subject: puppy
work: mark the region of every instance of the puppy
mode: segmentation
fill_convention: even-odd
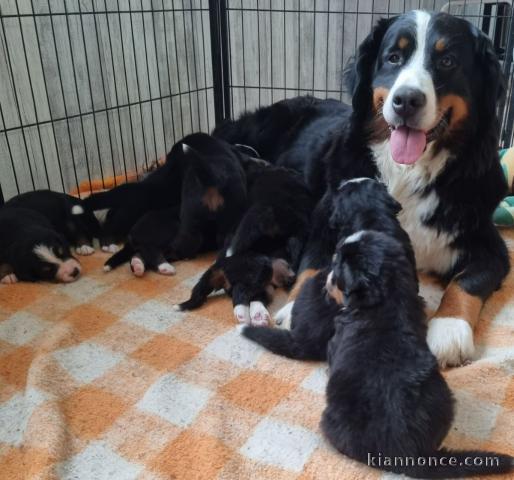
[[[72,256],[69,243],[63,234],[57,231],[49,220],[42,214],[35,210],[7,205],[0,209],[0,283],[11,284],[21,281],[45,281],[72,282],[77,279],[81,271],[81,267],[78,261]]]
[[[36,190],[38,191],[27,192],[12,198],[4,205],[7,207],[18,207],[32,210],[44,216],[51,224],[54,230],[64,236],[70,245],[74,247],[77,254],[82,255],[91,255],[94,251],[92,239],[99,236],[100,226],[97,219],[92,212],[87,209],[83,201],[78,198],[62,193],[45,190]]]
[[[334,319],[338,312],[342,307],[340,299],[335,299],[326,294],[326,286],[329,269],[324,269],[306,281],[295,301],[292,311],[292,322],[290,330],[274,328],[268,328],[248,326],[242,332],[245,337],[263,346],[267,349],[276,354],[295,359],[308,360],[326,360],[327,345],[335,330]]]
[[[206,300],[208,295],[214,291],[223,290],[232,297],[235,318],[241,323],[260,325],[267,325],[270,318],[265,306],[271,301],[274,289],[289,286],[294,282],[294,273],[284,259],[273,258],[248,252],[244,254],[229,257],[221,256],[202,276],[193,289],[190,299],[176,306],[176,310],[191,310],[200,307]]]
[[[334,319],[342,305],[343,299],[331,287],[334,279],[328,266],[306,281],[292,307],[290,330],[268,329],[253,327],[248,327],[243,330],[243,335],[268,349],[274,353],[292,358],[308,360],[325,360],[328,342],[334,333]],[[369,178],[361,178],[343,182],[333,197],[331,228],[338,232],[338,236],[343,239],[362,229],[372,229],[388,233],[402,243],[407,254],[414,266],[414,256],[408,236],[401,227],[397,217],[401,207],[388,193],[384,185],[377,181]]]
[[[227,251],[228,256],[239,254],[250,251],[276,257],[278,251],[285,252],[292,265],[296,269],[301,253],[302,248],[308,235],[310,218],[314,205],[314,201],[302,176],[295,171],[281,167],[277,167],[259,159],[243,157],[243,166],[246,174],[248,195],[248,208],[245,212],[229,244]]]
[[[355,460],[377,466],[370,458],[386,457],[393,460],[380,466],[387,470],[417,478],[468,477],[472,475],[506,472],[512,470],[512,457],[477,451],[449,451],[439,447],[449,431],[454,416],[453,397],[426,342],[426,320],[423,301],[418,294],[418,282],[410,253],[399,240],[381,232],[362,230],[348,237],[338,244],[331,277],[332,290],[344,299],[344,308],[336,318],[336,332],[329,344],[328,357],[330,374],[326,392],[327,405],[322,416],[321,427],[326,437],[337,450]],[[482,467],[466,465],[466,457],[482,458]],[[484,459],[494,454],[499,463],[490,467]],[[446,461],[450,456],[458,459],[455,467]],[[439,463],[436,467],[428,462],[428,457]],[[405,462],[412,457],[412,464]],[[425,463],[417,462],[424,457]]]
[[[149,174],[139,182],[121,185],[109,191],[91,195],[85,202],[93,210],[109,209],[103,228],[103,233],[101,241],[104,250],[111,251],[117,250],[115,243],[125,240],[133,225],[147,212],[172,207],[180,208],[180,226],[173,242],[173,248],[176,258],[189,258],[194,256],[202,246],[205,236],[214,234],[217,244],[222,248],[227,234],[232,233],[246,207],[246,182],[238,151],[223,141],[202,133],[196,133],[187,136],[175,145],[168,154],[164,165]]]

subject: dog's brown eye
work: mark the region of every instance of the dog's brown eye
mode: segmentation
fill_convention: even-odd
[[[388,61],[389,63],[394,64],[398,64],[401,60],[400,54],[394,53],[390,55],[389,54]]]
[[[454,67],[455,65],[455,61],[453,57],[449,55],[445,55],[438,62],[440,67],[444,69],[450,69]]]

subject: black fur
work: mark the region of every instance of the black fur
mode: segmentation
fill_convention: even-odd
[[[271,288],[289,286],[294,280],[294,275],[286,261],[279,259],[272,259],[266,256],[246,252],[245,254],[228,257],[220,257],[202,276],[193,289],[190,299],[178,306],[180,310],[193,310],[204,304],[209,294],[215,291],[223,290],[232,297],[233,305],[249,305],[251,301],[259,301],[266,305],[271,301]]]
[[[336,332],[329,345],[328,354],[330,375],[326,393],[327,405],[323,414],[321,425],[324,434],[336,449],[354,459],[368,464],[370,457],[401,457],[405,463],[407,456],[417,462],[420,457],[438,459],[456,457],[457,466],[413,466],[382,464],[380,468],[418,478],[449,478],[510,472],[512,468],[512,457],[489,452],[471,451],[449,451],[439,447],[449,431],[454,416],[452,395],[425,340],[426,332],[423,300],[419,297],[417,280],[410,256],[401,242],[383,233],[368,231],[363,233],[358,241],[339,243],[333,269],[336,284],[343,288],[346,306],[336,318]],[[466,457],[482,458],[483,467],[464,465]],[[498,466],[485,466],[485,456],[498,458]]]
[[[12,198],[4,204],[7,207],[16,207],[30,209],[44,216],[50,223],[55,231],[64,236],[70,245],[77,247],[85,245],[92,246],[93,238],[99,237],[100,227],[98,221],[92,212],[88,210],[84,202],[77,198],[63,193],[55,192],[48,190],[36,190],[38,191],[27,192]],[[73,214],[72,211],[74,207],[84,213]]]
[[[174,258],[187,258],[195,256],[203,245],[205,236],[214,236],[218,246],[222,246],[227,235],[232,232],[246,206],[246,191],[244,174],[238,151],[221,140],[202,133],[195,133],[186,137],[175,145],[167,156],[166,163],[139,182],[122,185],[111,190],[93,195],[86,200],[87,205],[93,210],[112,208],[112,215],[108,215],[104,229],[103,245],[123,241],[132,227],[141,216],[152,210],[157,210],[175,206],[179,209],[180,226],[171,248]],[[216,201],[209,206],[205,203],[210,191],[214,195]]]
[[[41,213],[32,209],[13,206],[8,203],[0,209],[0,280],[12,274],[19,280],[32,282],[41,280],[46,281],[56,280],[69,282],[77,278],[81,270],[80,265],[72,255],[69,243],[64,235],[56,230],[50,220]],[[53,262],[46,261],[36,254],[34,250],[37,246],[42,246],[50,250],[55,258]],[[66,263],[65,268],[61,265]]]
[[[291,316],[291,330],[270,329],[263,327],[248,327],[243,331],[244,335],[277,354],[299,359],[325,360],[327,345],[334,332],[334,318],[341,307],[336,301],[328,296],[325,287],[329,270],[326,268],[317,273],[315,277],[306,281],[294,303]],[[384,185],[375,180],[366,178],[356,182],[352,181],[343,183],[333,197],[332,215],[330,221],[331,229],[339,239],[343,239],[356,232],[363,230],[377,230],[391,235],[403,245],[411,265],[415,265],[414,256],[408,235],[401,227],[396,217],[400,210],[400,205],[388,194]],[[335,244],[330,251],[334,252]],[[326,254],[331,257],[331,252]]]

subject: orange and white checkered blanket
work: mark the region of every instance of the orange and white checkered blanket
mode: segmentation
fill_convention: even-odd
[[[170,306],[187,297],[191,287],[213,256],[177,264],[178,275],[168,278],[149,273],[144,279],[134,278],[125,267],[105,275],[101,269],[106,255],[99,253],[82,260],[85,275],[77,282],[66,285],[32,284],[0,286],[0,479],[5,480],[25,479],[146,480],[244,479],[307,480],[395,478],[354,462],[333,451],[322,438],[318,424],[324,404],[325,365],[287,360],[270,354],[241,337],[233,319],[230,300],[221,296],[211,299],[203,308],[191,313],[175,313]],[[484,448],[514,454],[514,272],[486,305],[476,336],[477,360],[468,365],[445,373],[457,400],[457,417],[445,445],[456,448]],[[422,291],[433,309],[437,306],[441,290],[434,283],[425,282]],[[510,250],[514,252],[514,232],[506,232]]]

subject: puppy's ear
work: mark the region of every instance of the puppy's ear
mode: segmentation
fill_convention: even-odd
[[[363,111],[363,106],[368,106],[371,110],[372,94],[372,78],[376,63],[377,57],[383,37],[390,26],[395,21],[397,17],[385,19],[380,19],[372,31],[361,44],[355,57],[350,61],[345,70],[344,75],[347,88],[352,97],[352,105],[355,111]]]

